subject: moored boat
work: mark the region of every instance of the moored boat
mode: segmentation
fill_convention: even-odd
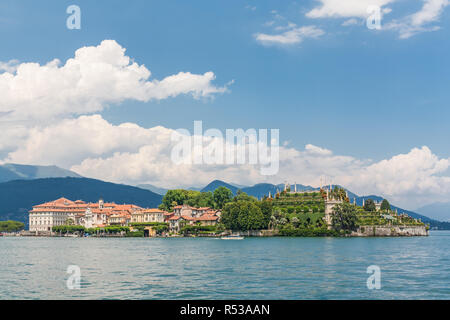
[[[244,238],[243,236],[235,235],[230,235],[226,236],[222,236],[221,239],[224,240],[243,240]]]

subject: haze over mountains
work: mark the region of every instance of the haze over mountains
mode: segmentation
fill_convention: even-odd
[[[416,210],[417,211],[431,218],[436,220],[450,222],[450,202],[446,202],[448,203],[436,203],[424,206]]]
[[[74,172],[54,166],[40,166],[9,164],[0,165],[0,200],[2,204],[0,208],[0,220],[12,219],[27,222],[27,213],[33,205],[56,199],[63,196],[73,200],[80,199],[91,202],[95,202],[102,198],[107,201],[114,201],[118,203],[132,203],[145,207],[157,207],[161,202],[163,196],[168,190],[149,184],[138,185],[137,187],[111,183],[93,179],[84,178]],[[227,187],[235,194],[239,190],[256,197],[261,198],[270,193],[273,194],[284,189],[284,184],[276,184],[262,183],[251,186],[243,186],[218,180],[214,180],[203,188],[193,187],[187,189],[205,192],[214,190],[221,186]],[[444,224],[439,221],[450,221],[450,203],[426,205],[418,210],[419,213],[392,206],[393,210],[397,209],[399,213],[403,212],[415,218],[419,218],[435,227],[441,227],[450,228],[449,222]],[[383,200],[383,198],[375,195],[361,197],[347,189],[350,200],[356,199],[357,205],[362,205],[363,199]],[[297,191],[320,190],[319,189],[297,183]],[[296,187],[291,185],[292,190]]]
[[[69,170],[63,169],[59,167],[55,166],[39,166],[31,165],[9,164],[0,165],[0,182],[7,182],[7,181],[24,179],[26,180],[44,178],[72,177],[80,178],[83,177],[74,172]]]

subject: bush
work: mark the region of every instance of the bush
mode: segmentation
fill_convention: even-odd
[[[142,231],[137,231],[135,232],[127,232],[125,235],[125,237],[144,237],[144,232]]]
[[[325,237],[336,236],[340,234],[333,230],[328,230],[327,227],[315,228],[295,228],[291,225],[287,225],[287,226],[280,229],[280,235],[282,236],[295,237]]]
[[[24,229],[24,225],[22,222],[14,221],[8,220],[10,221],[0,221],[0,232],[15,232],[20,231]]]

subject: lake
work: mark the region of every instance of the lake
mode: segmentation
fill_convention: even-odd
[[[431,231],[429,237],[393,238],[247,238],[243,240],[223,240],[207,238],[150,239],[140,238],[48,238],[0,237],[0,299],[450,299],[450,231]],[[369,290],[367,286],[367,268],[373,264],[381,269],[381,289]],[[66,269],[71,265],[79,266],[81,273],[81,288],[69,290],[66,283],[69,276]]]

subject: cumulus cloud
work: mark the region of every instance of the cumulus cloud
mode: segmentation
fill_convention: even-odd
[[[418,11],[401,19],[392,21],[386,25],[386,29],[391,30],[395,30],[399,32],[399,37],[402,39],[406,39],[411,37],[419,33],[439,30],[441,27],[434,25],[430,25],[434,22],[438,21],[440,17],[446,6],[450,5],[450,1],[446,0],[425,0],[421,10]]]
[[[310,18],[342,18],[359,17],[363,18],[368,16],[367,9],[370,6],[377,6],[384,9],[390,10],[385,6],[397,0],[317,0],[321,4],[305,14]]]
[[[63,64],[57,59],[43,65],[36,63],[18,63],[14,61],[0,64],[0,84],[0,112],[8,112],[11,119],[40,119],[71,114],[81,114],[92,113],[100,111],[110,104],[117,104],[127,100],[135,100],[145,102],[152,100],[160,100],[184,94],[188,94],[196,98],[208,97],[227,91],[226,87],[217,87],[212,83],[215,79],[214,72],[207,72],[203,74],[193,74],[189,72],[180,72],[160,80],[150,79],[151,73],[146,67],[135,62],[125,54],[126,50],[113,40],[104,40],[99,46],[84,47],[77,50],[74,57],[68,60]]]
[[[317,0],[320,4],[306,13],[306,16],[313,19],[320,18],[349,18],[342,23],[342,26],[348,26],[358,24],[357,18],[365,18],[369,16],[368,9],[370,7],[376,6],[380,8],[382,14],[389,14],[392,10],[388,5],[398,0]],[[393,30],[398,31],[400,39],[407,39],[419,33],[439,30],[441,28],[431,23],[438,21],[446,6],[450,4],[450,0],[422,0],[423,4],[422,8],[418,11],[412,14],[407,15],[401,18],[392,20],[383,24],[383,30]]]
[[[16,72],[19,61],[17,60],[11,60],[7,62],[1,62],[0,60],[0,72],[4,71],[5,72],[12,73]]]
[[[426,146],[376,162],[366,159],[360,159],[350,156],[336,154],[328,149],[310,144],[301,149],[289,147],[285,145],[280,146],[279,174],[272,176],[262,176],[258,165],[244,164],[178,164],[172,161],[171,154],[176,142],[172,140],[173,129],[161,127],[146,128],[130,123],[115,125],[108,122],[99,115],[89,115],[76,118],[63,120],[59,123],[46,127],[36,127],[29,130],[20,143],[2,161],[29,164],[54,164],[71,169],[84,176],[122,183],[134,184],[149,183],[164,187],[174,187],[198,185],[204,185],[215,179],[221,179],[245,185],[262,182],[279,183],[286,180],[315,186],[319,186],[321,176],[327,176],[329,182],[340,184],[361,195],[376,194],[383,196],[399,205],[412,209],[422,204],[431,203],[450,196],[450,177],[448,173],[450,166],[450,159],[440,158]],[[211,137],[205,137],[204,153],[215,140]]]
[[[345,20],[342,24],[342,26],[351,26],[361,24],[360,20],[359,20],[355,18],[350,18],[352,19]]]
[[[302,43],[304,39],[309,38],[317,38],[325,34],[323,30],[315,26],[305,26],[299,27],[295,24],[291,23],[287,27],[281,28],[279,27],[274,30],[284,30],[283,32],[275,34],[257,33],[254,36],[256,40],[260,43],[264,45],[290,45]]]

